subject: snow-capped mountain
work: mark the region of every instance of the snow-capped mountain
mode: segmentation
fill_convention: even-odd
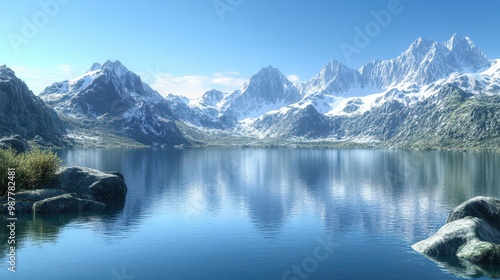
[[[48,87],[39,95],[46,103],[57,111],[64,114],[77,117],[86,117],[97,118],[105,114],[114,113],[124,113],[127,111],[133,110],[138,103],[147,103],[162,102],[163,98],[159,93],[155,91],[148,85],[142,82],[139,76],[131,72],[117,60],[113,62],[108,60],[104,64],[94,63],[90,69],[83,75],[70,81],[65,81],[56,83]]]
[[[304,107],[284,107],[274,113],[268,113],[258,118],[252,122],[250,126],[254,133],[257,133],[261,138],[270,137],[282,138],[283,137],[293,137],[318,138],[331,136],[332,130],[332,126],[330,120],[324,115],[320,113],[311,104]]]
[[[302,97],[296,87],[277,69],[270,66],[261,69],[260,71],[249,78],[242,88],[231,93],[226,93],[216,90],[212,90],[207,92],[200,97],[191,101],[182,100],[179,96],[171,95],[166,97],[172,105],[173,114],[179,119],[196,126],[201,126],[207,128],[216,128],[233,129],[238,126],[238,122],[250,118],[256,118],[272,110],[276,110],[282,107],[299,101]]]
[[[47,107],[41,99],[32,93],[24,82],[17,78],[13,70],[4,65],[0,67],[0,137],[16,134],[27,140],[33,140],[39,144],[44,146],[48,146],[52,145],[61,147],[68,144],[66,137],[66,132],[64,124],[58,117],[55,111]]]
[[[380,92],[393,87],[397,87],[403,84],[418,86],[426,85],[455,73],[475,73],[491,67],[492,61],[474,44],[470,38],[455,34],[447,42],[439,42],[429,39],[419,38],[412,43],[407,50],[394,59],[381,61],[373,60],[357,69],[351,69],[336,61],[332,61],[325,66],[317,76],[310,80],[299,85],[302,94],[306,96],[316,94],[327,94],[345,97],[358,97]]]
[[[214,89],[205,93],[200,97],[196,99],[193,102],[192,101],[193,105],[197,105],[200,107],[212,107],[216,108],[218,103],[222,101],[224,98],[226,94],[224,92],[220,91]]]
[[[404,83],[420,85],[426,85],[456,72],[468,73],[472,73],[484,70],[491,66],[491,60],[478,48],[474,44],[469,38],[458,34],[454,34],[451,39],[445,42],[438,42],[434,40],[420,38],[414,41],[407,50],[395,59],[383,61],[371,61],[358,69],[366,83],[373,83],[381,88],[386,88]]]
[[[225,123],[221,118],[219,109],[212,105],[210,101],[215,101],[209,97],[203,99],[207,95],[220,94],[224,93],[213,90],[195,100],[191,101],[185,97],[169,94],[166,99],[171,108],[173,117],[178,120],[200,127],[222,129],[226,127]]]
[[[153,145],[184,144],[186,141],[174,122],[174,118],[169,104],[161,95],[141,80],[139,76],[130,71],[118,61],[107,61],[103,64],[96,63],[83,75],[73,80],[56,83],[46,88],[40,95],[47,105],[55,109],[58,113],[76,121],[84,120],[94,122],[96,126],[124,137],[130,138],[142,144]]]
[[[429,98],[443,93],[444,88],[453,87],[474,95],[495,94],[500,93],[500,68],[498,60],[490,60],[469,38],[455,34],[450,40],[442,43],[432,40],[419,38],[411,44],[409,48],[395,59],[383,61],[371,61],[358,69],[351,69],[337,61],[330,61],[319,74],[309,81],[297,86],[303,97],[300,101],[277,110],[270,111],[253,120],[243,122],[245,130],[259,137],[277,136],[281,135],[303,137],[319,136],[328,138],[324,133],[335,139],[347,137],[352,140],[361,141],[373,140],[380,141],[389,139],[392,134],[383,133],[363,136],[363,129],[373,125],[387,129],[388,122],[393,124],[400,111],[420,106],[431,99]],[[323,117],[314,117],[315,122],[308,122],[307,118],[317,113]],[[354,130],[353,120],[361,123],[358,130]],[[303,124],[309,131],[300,130],[296,124]],[[325,117],[330,120],[325,125]],[[382,120],[379,116],[386,118]],[[429,112],[419,112],[424,114]]]
[[[225,96],[217,105],[223,111],[225,115],[233,117],[238,120],[242,120],[248,118],[255,118],[271,110],[275,110],[287,105],[294,103],[300,100],[301,96],[296,87],[277,69],[270,66],[263,68],[246,82],[241,89]]]
[[[361,74],[358,70],[352,69],[344,65],[340,62],[336,60],[332,60],[326,65],[322,69],[319,74],[314,77],[309,81],[299,84],[298,87],[299,91],[305,96],[317,96],[323,94],[330,95],[334,95],[346,97],[353,96],[363,96],[377,91],[380,88],[375,88],[363,78]]]

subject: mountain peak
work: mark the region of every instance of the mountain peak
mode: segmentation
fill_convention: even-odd
[[[211,90],[206,92],[200,97],[197,100],[199,103],[204,105],[205,106],[216,106],[217,102],[218,104],[224,97],[225,95],[226,94],[218,90],[213,89]]]
[[[250,77],[250,79],[245,83],[241,89],[223,97],[223,99],[220,104],[223,109],[231,115],[240,120],[247,118],[255,118],[271,110],[276,110],[282,107],[299,101],[301,97],[296,87],[276,68],[269,66],[263,68],[257,73]]]
[[[324,73],[332,72],[337,73],[343,70],[349,68],[339,61],[334,59],[335,60],[330,60],[323,68],[321,72]]]
[[[11,78],[16,77],[14,71],[5,65],[0,65],[0,79],[3,80],[9,80]]]
[[[108,60],[103,64],[103,68],[120,68],[124,67],[122,63],[118,60],[113,61],[109,60]]]
[[[275,68],[272,66],[267,66],[269,67],[264,67],[255,74],[251,76],[249,80],[243,87],[243,88],[247,88],[249,85],[254,83],[258,84],[262,81],[279,81],[287,86],[291,85],[292,83],[281,73],[279,69]]]
[[[108,69],[114,72],[118,75],[120,76],[130,71],[118,60],[113,61],[109,60],[107,60],[104,64],[94,63],[88,72],[98,71],[101,70]]]
[[[260,71],[255,74],[254,76],[265,75],[281,75],[281,72],[276,68],[272,66],[266,66],[268,67],[263,67]]]
[[[412,53],[426,53],[431,49],[433,45],[437,43],[435,40],[420,37],[413,41],[412,43],[408,49],[407,52]]]
[[[327,64],[327,66],[332,66],[343,65],[341,62],[335,59],[330,60]]]
[[[454,50],[458,48],[475,48],[475,46],[471,39],[468,37],[455,33],[451,38],[451,39],[446,42],[445,43],[448,49],[453,51]]]
[[[88,71],[89,72],[96,71],[102,69],[102,65],[96,62],[97,63],[94,63]]]

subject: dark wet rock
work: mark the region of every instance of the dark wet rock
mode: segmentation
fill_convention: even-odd
[[[471,264],[489,265],[492,264],[496,265],[500,263],[500,200],[488,197],[475,197],[463,203],[454,209],[450,214],[446,223],[437,233],[430,237],[413,245],[412,248],[416,251],[432,258],[440,258],[444,256],[455,256],[459,259]]]
[[[50,198],[45,199],[34,203],[32,209],[32,213],[45,214],[75,213],[88,213],[99,212],[107,206],[102,203],[95,201],[77,198],[68,194],[63,194],[58,196]]]

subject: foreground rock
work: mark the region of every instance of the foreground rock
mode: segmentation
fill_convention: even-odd
[[[455,256],[462,262],[480,265],[496,265],[500,264],[500,200],[488,197],[475,197],[461,204],[451,212],[445,225],[435,234],[427,239],[414,244],[412,248],[418,252],[428,256],[434,259],[439,259],[444,257]]]
[[[106,173],[94,169],[82,167],[66,167],[61,171],[53,181],[48,184],[69,193],[75,193],[79,194],[84,198],[90,200],[94,200],[105,204],[125,200],[127,192],[127,188],[123,179],[123,175],[117,172],[112,172]]]
[[[127,193],[127,187],[123,179],[123,175],[117,172],[111,172],[107,173],[92,169],[83,167],[67,167],[62,169],[58,172],[53,180],[40,186],[35,190],[22,191],[15,194],[16,202],[15,209],[17,213],[37,213],[41,214],[54,213],[89,213],[100,212],[105,208],[123,204]],[[0,212],[6,214],[8,210],[7,197],[3,197],[0,201]]]

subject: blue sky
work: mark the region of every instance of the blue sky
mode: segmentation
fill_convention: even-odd
[[[102,63],[108,59],[119,60],[132,71],[139,74],[158,91],[163,94],[173,93],[193,97],[201,95],[204,91],[213,88],[229,91],[239,88],[247,78],[269,64],[278,68],[294,82],[307,80],[316,75],[329,60],[336,59],[351,67],[358,67],[369,60],[393,58],[406,49],[412,41],[421,36],[442,41],[448,40],[455,32],[468,36],[491,58],[500,58],[500,16],[500,1],[490,0],[463,1],[459,0],[430,1],[404,0],[327,1],[301,0],[274,1],[270,0],[215,0],[137,1],[55,0],[21,1],[0,0],[0,62],[14,69],[19,77],[37,94],[53,82],[74,78],[86,72],[94,62]],[[355,28],[363,30],[372,27],[368,42],[356,45]],[[376,26],[374,13],[391,16],[385,18]],[[350,54],[344,50],[347,45],[358,48]]]

